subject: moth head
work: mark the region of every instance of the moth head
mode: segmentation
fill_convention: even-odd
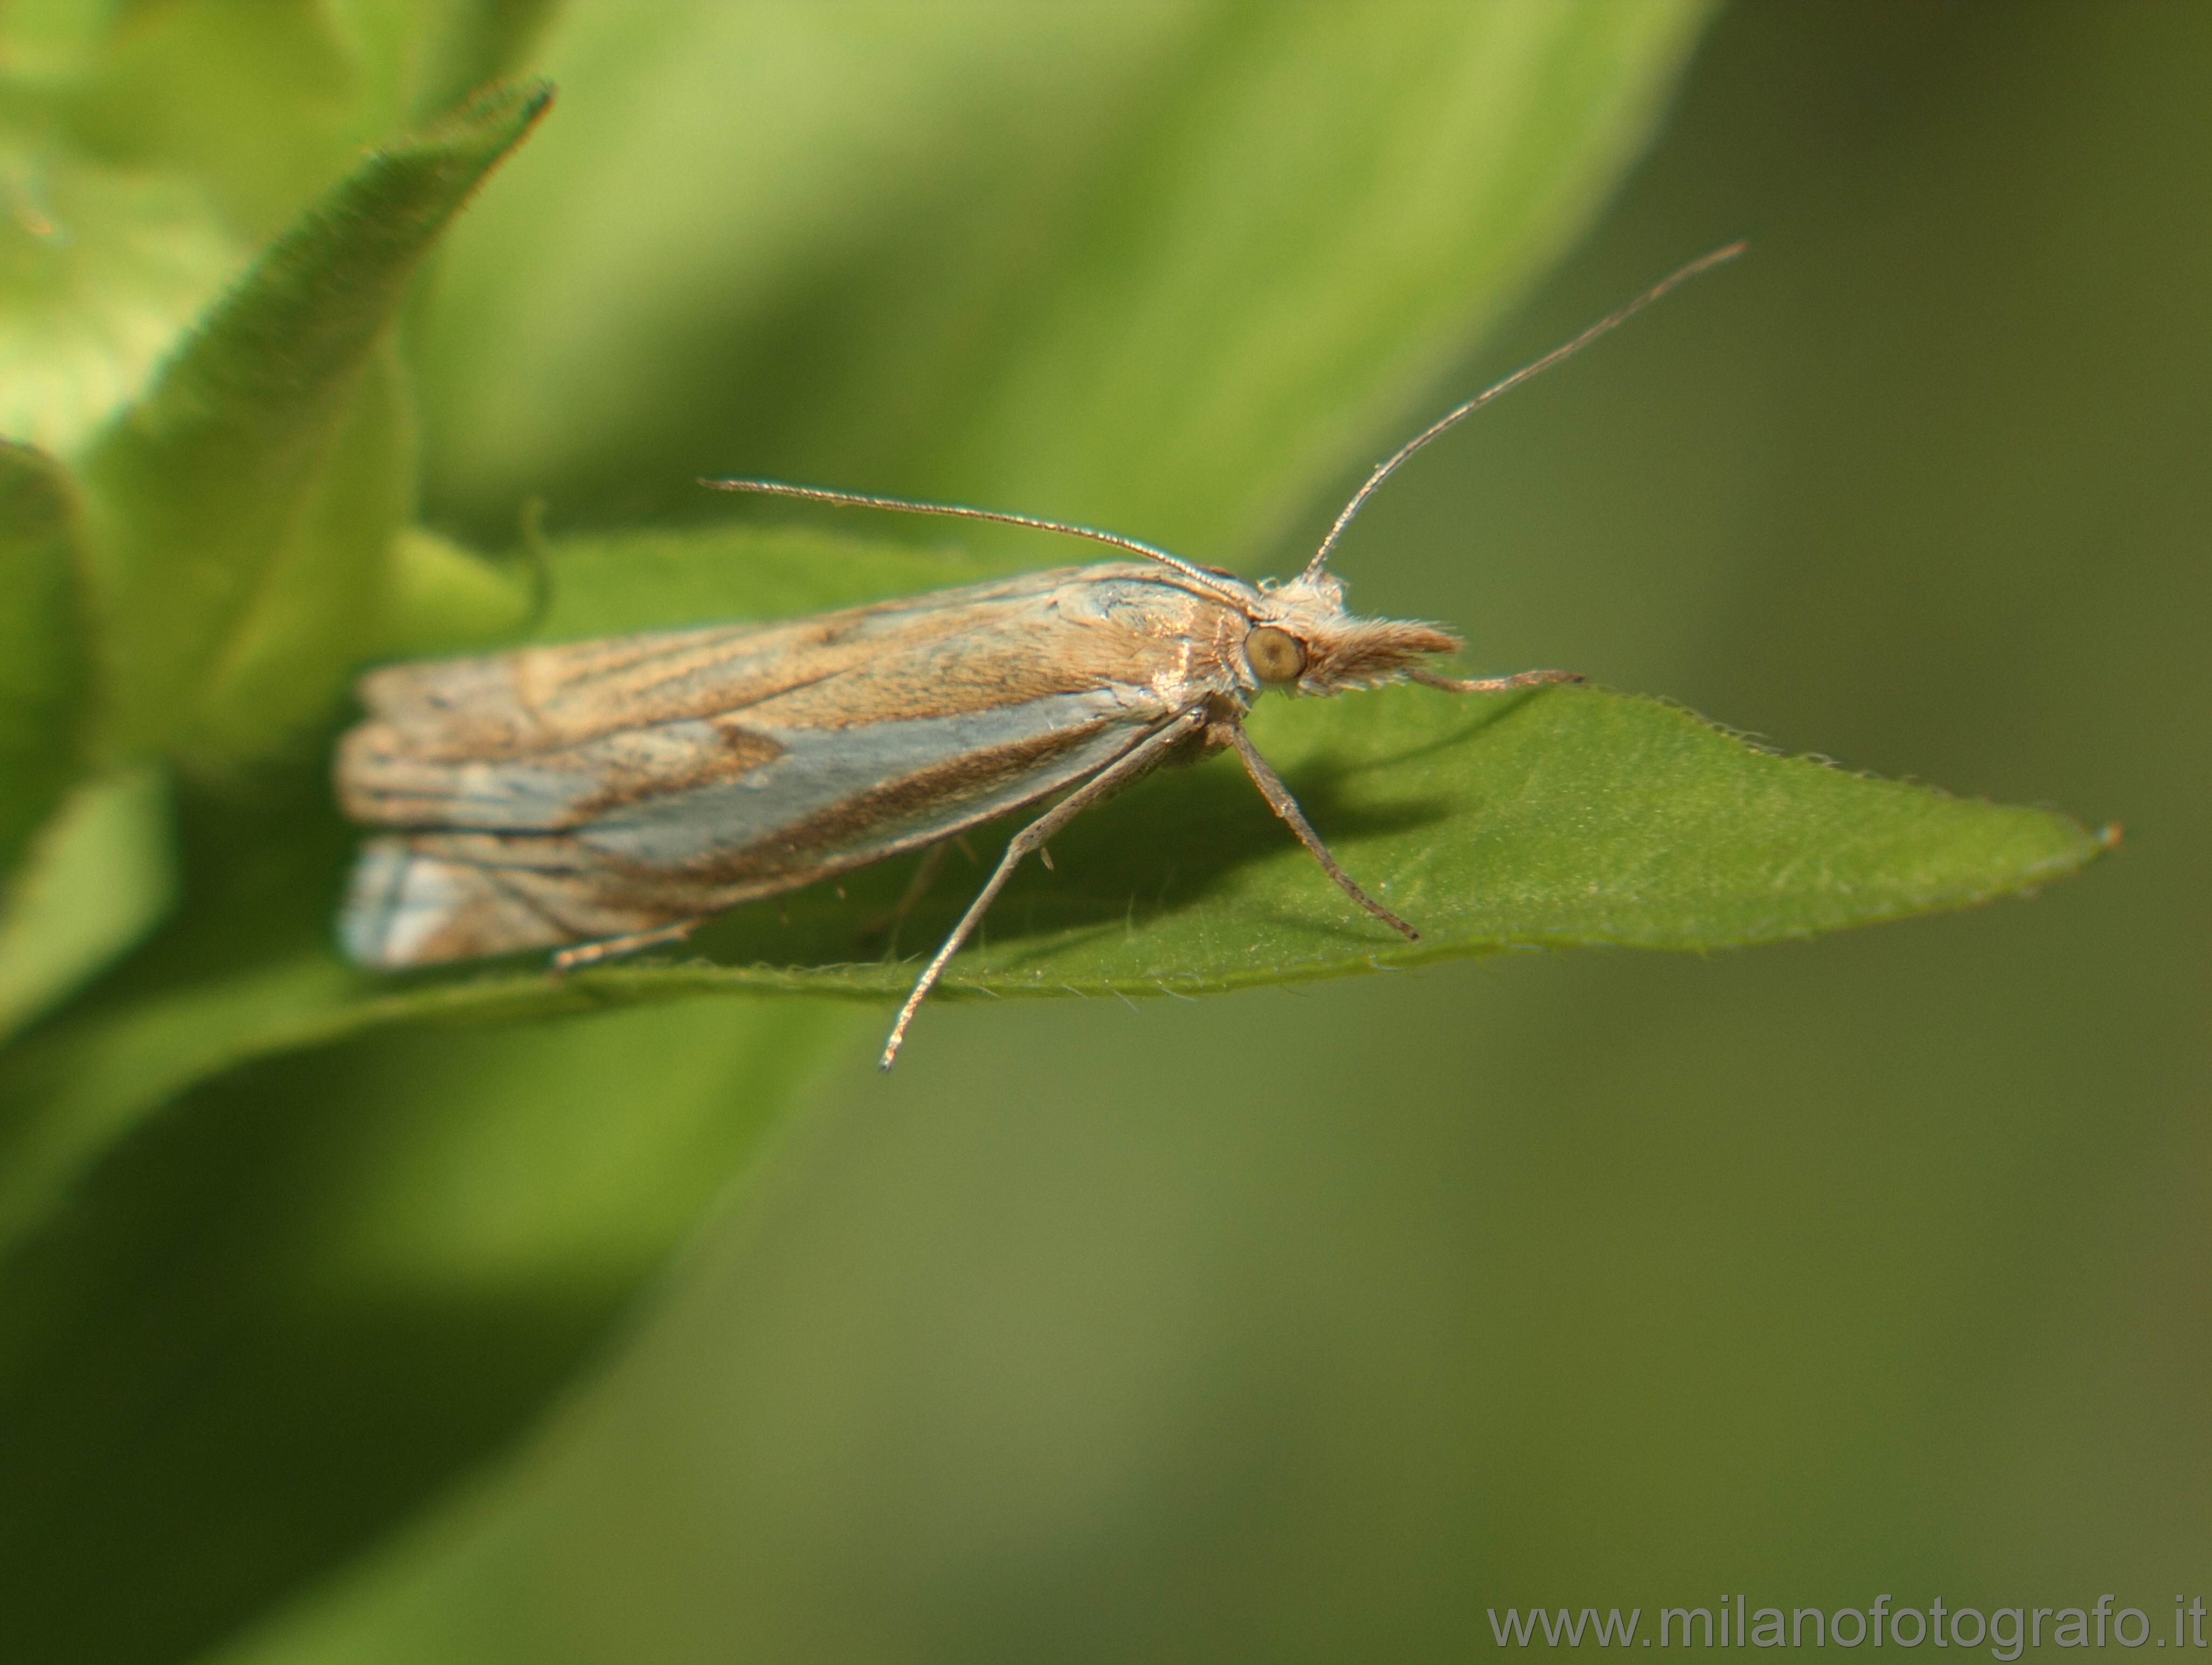
[[[1437,626],[1421,622],[1360,618],[1345,610],[1341,582],[1326,572],[1298,578],[1263,590],[1266,605],[1255,611],[1243,645],[1247,664],[1262,688],[1322,695],[1397,682],[1430,656],[1455,652],[1462,645],[1457,637]]]

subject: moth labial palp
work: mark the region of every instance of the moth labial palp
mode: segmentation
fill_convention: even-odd
[[[1570,342],[1446,414],[1372,470],[1302,572],[1285,582],[1254,584],[1120,534],[1015,513],[757,480],[704,481],[719,490],[1012,524],[1104,544],[1129,558],[1005,578],[799,619],[657,632],[380,669],[358,685],[367,715],[340,742],[335,784],[348,814],[382,831],[362,847],[339,924],[343,947],[357,964],[390,970],[546,948],[561,970],[683,936],[709,916],[906,852],[932,849],[1013,810],[1049,802],[1014,839],[906,997],[880,1058],[889,1069],[918,1009],[1022,859],[1080,812],[1161,766],[1233,748],[1263,798],[1340,888],[1370,914],[1411,939],[1419,934],[1345,873],[1242,728],[1261,692],[1328,695],[1409,681],[1456,693],[1494,692],[1581,679],[1553,669],[1486,679],[1452,679],[1429,666],[1462,644],[1438,625],[1352,615],[1326,563],[1358,508],[1409,457],[1499,394],[1588,344],[1690,275],[1741,252],[1739,244],[1695,261]]]

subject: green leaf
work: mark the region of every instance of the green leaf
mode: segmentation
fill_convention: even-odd
[[[20,87],[69,82],[81,76],[88,64],[95,59],[103,39],[112,30],[114,8],[102,0],[44,0],[43,3],[12,6],[0,20],[0,49],[6,51],[5,67],[9,78]]]
[[[1204,992],[1352,974],[1516,948],[1607,945],[1705,951],[1762,943],[1975,905],[2033,889],[2087,865],[2118,841],[2050,810],[1984,804],[1766,751],[1664,702],[1588,688],[1468,698],[1407,687],[1262,710],[1250,727],[1345,868],[1423,932],[1410,943],[1371,919],[1329,883],[1225,756],[1187,773],[1164,773],[1073,825],[1054,840],[1055,869],[1024,868],[940,985],[945,996]],[[956,863],[899,929],[897,956],[885,954],[880,926],[905,885],[913,858],[736,911],[692,940],[715,965],[618,963],[550,982],[542,972],[447,974],[416,995],[358,1008],[361,1022],[388,1021],[387,1008],[500,1015],[760,989],[887,1000],[906,992],[924,956],[948,930],[1016,820],[974,841],[981,867]]]
[[[413,94],[416,113],[424,119],[444,112],[477,88],[519,72],[558,9],[555,0],[457,0],[427,9],[428,15],[416,22],[416,32],[424,36],[419,50],[421,84]],[[350,0],[342,9],[356,31],[383,22],[388,8],[373,0]]]
[[[1396,13],[1381,30],[1355,8],[1231,8],[1187,68],[1188,79],[1087,208],[1082,252],[1052,294],[1032,304],[961,425],[942,430],[927,477],[1056,518],[1103,521],[1212,560],[1245,554],[1309,505],[1316,485],[1357,461],[1419,394],[1464,360],[1476,340],[1579,233],[1644,139],[1706,14],[1700,4],[1447,7]],[[1202,243],[1176,232],[1201,219],[1209,224]]]
[[[11,9],[0,22],[0,65],[31,94],[47,125],[68,149],[136,173],[151,168],[197,179],[232,227],[255,239],[275,231],[354,164],[359,148],[408,125],[440,117],[475,91],[514,72],[553,9],[547,0],[288,0],[242,7],[228,0],[165,0],[160,6],[47,3]]]
[[[177,881],[169,835],[167,784],[158,766],[143,766],[135,771],[80,784],[40,830],[21,870],[12,877],[0,922],[0,1041],[42,1014],[139,941],[159,923],[176,899]],[[0,1195],[9,1184],[4,1159],[0,1159]]]
[[[520,562],[494,563],[424,528],[403,528],[392,542],[377,631],[362,649],[368,660],[438,657],[509,643],[531,623],[537,596],[533,572]]]
[[[173,1658],[196,1652],[307,1575],[374,1535],[514,1433],[588,1355],[637,1284],[649,1276],[850,1032],[849,1013],[785,1002],[701,1014],[678,1008],[490,1031],[414,1024],[222,1073],[185,1097],[80,1188],[65,1223],[0,1264],[0,1633],[11,1659]]]
[[[29,447],[0,443],[0,594],[8,602],[0,611],[0,885],[12,874],[32,833],[52,814],[82,765],[85,714],[93,697],[82,586],[83,558],[74,506],[62,470],[50,459]]]
[[[246,247],[228,232],[201,182],[166,171],[112,168],[59,148],[0,133],[0,174],[15,205],[0,226],[0,432],[70,457],[143,387],[160,360],[243,263]]]
[[[1990,805],[1772,753],[1661,701],[1583,687],[1474,697],[1402,687],[1326,700],[1263,699],[1249,727],[1346,869],[1423,932],[1411,943],[1371,919],[1330,884],[1227,757],[1158,775],[1077,820],[1054,841],[1054,869],[1025,865],[939,985],[945,998],[1197,993],[1374,972],[1510,949],[1608,945],[1708,951],[1959,908],[2031,890],[2094,862],[2117,840],[2047,810]],[[965,907],[984,870],[956,859],[894,934],[887,927],[915,865],[908,857],[732,912],[696,935],[685,964],[648,956],[550,979],[535,959],[377,980],[314,955],[157,997],[56,1032],[0,1073],[0,1087],[20,1108],[0,1136],[0,1242],[36,1226],[118,1137],[197,1082],[245,1063],[422,1023],[503,1021],[722,994],[810,994],[893,1002]],[[969,575],[926,554],[743,532],[580,540],[553,549],[554,635],[574,608],[623,629],[753,614],[741,596],[862,598]],[[986,869],[1018,817],[972,840]]]
[[[996,903],[977,947],[953,961],[945,995],[1196,993],[1376,971],[1514,948],[1609,945],[1698,950],[1741,947],[1974,905],[2035,888],[2088,864],[2117,840],[2047,810],[1988,805],[1760,750],[1685,711],[1653,700],[1585,688],[1468,698],[1409,687],[1256,712],[1250,729],[1346,869],[1423,932],[1411,943],[1372,920],[1328,882],[1225,757],[1183,776],[1162,775],[1073,825],[1054,841],[1055,869],[1026,869]],[[617,966],[579,974],[558,999],[634,1000],[749,986],[894,998],[964,906],[976,875],[957,863],[900,930],[901,962],[873,957],[868,924],[889,909],[906,876],[902,870],[798,893],[782,906],[744,909],[693,941],[722,967]],[[499,1003],[522,996],[522,978],[471,983],[466,998]],[[999,839],[975,841],[988,868]]]
[[[1708,8],[1577,3],[1534,7],[1473,4],[1393,10],[1385,23],[1354,7],[996,8],[895,30],[830,11],[747,8],[693,15],[608,4],[577,6],[547,65],[577,96],[455,240],[423,359],[429,499],[440,518],[502,536],[521,498],[544,495],[570,523],[712,516],[693,476],[739,472],[975,501],[1112,525],[1214,560],[1249,550],[1403,415],[1582,227],[1648,132]]]
[[[1773,753],[1659,701],[1583,687],[1475,697],[1403,687],[1326,701],[1263,699],[1249,728],[1348,869],[1424,932],[1413,944],[1371,920],[1328,883],[1228,758],[1157,776],[1074,823],[1055,840],[1055,870],[1032,864],[1017,877],[945,981],[946,993],[1194,992],[1340,974],[1518,948],[1607,944],[1698,950],[1747,945],[1964,906],[2032,888],[2094,861],[2113,840],[2051,811],[1988,805]],[[694,970],[619,964],[576,975],[557,993],[538,978],[467,977],[435,998],[489,1002],[649,998],[714,987],[759,987],[882,996],[904,993],[915,966],[957,918],[977,875],[957,862],[900,929],[901,960],[872,929],[905,884],[910,858],[734,912],[693,940],[723,966]],[[544,633],[562,637],[585,618],[622,630],[792,610],[810,592],[823,605],[957,581],[967,574],[913,555],[733,531],[577,540],[550,557],[559,605]]]
[[[49,98],[54,126],[72,149],[131,171],[153,167],[188,174],[205,185],[231,227],[254,241],[276,230],[353,164],[358,146],[398,129],[408,118],[410,67],[418,58],[426,21],[414,0],[368,7],[284,0],[244,7],[222,0],[166,0],[162,4],[101,8],[100,31]]]
[[[413,269],[477,184],[537,119],[551,95],[541,86],[492,92],[452,121],[373,155],[271,246],[89,456],[88,469],[122,744],[133,749],[167,743],[223,759],[278,744],[331,703],[374,607],[386,551],[410,495],[411,446],[406,404],[379,351]]]
[[[0,1039],[5,1038],[143,937],[174,897],[159,779],[152,770],[118,778],[84,780],[90,718],[101,697],[93,678],[84,594],[85,558],[73,493],[60,466],[31,447],[0,444]]]

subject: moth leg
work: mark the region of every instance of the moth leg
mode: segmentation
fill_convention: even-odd
[[[898,1014],[878,1063],[882,1069],[890,1069],[915,1014],[952,956],[978,925],[1024,855],[1042,845],[1085,808],[1107,796],[1156,766],[1165,751],[1206,723],[1203,709],[1183,712],[1071,793],[1059,803],[1016,834],[988,881],[921,976]]]
[[[889,911],[866,922],[860,929],[862,937],[873,936],[889,931],[895,935],[897,929],[931,888],[941,873],[951,851],[951,840],[941,840],[926,848],[904,892]]]
[[[1406,673],[1409,679],[1426,686],[1457,693],[1488,693],[1556,683],[1579,683],[1587,680],[1583,673],[1556,669],[1534,670],[1502,677],[1486,679],[1457,679],[1443,676],[1419,668],[1410,668]]]
[[[556,976],[578,968],[625,955],[662,942],[682,941],[706,921],[703,917],[649,930],[573,946],[556,952],[549,961],[550,971]]]
[[[1369,912],[1411,940],[1419,940],[1419,932],[1386,907],[1369,896],[1342,870],[1304,815],[1291,794],[1256,750],[1241,726],[1229,726],[1230,737],[1253,781],[1274,813],[1286,823],[1328,875],[1347,894]]]

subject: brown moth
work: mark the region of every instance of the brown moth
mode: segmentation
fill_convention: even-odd
[[[752,480],[707,481],[716,488],[1022,525],[1099,542],[1142,558],[1048,571],[789,621],[658,632],[376,669],[358,685],[368,717],[341,742],[335,775],[341,803],[355,820],[391,830],[362,848],[339,927],[344,949],[357,963],[386,970],[548,947],[561,970],[683,936],[712,915],[907,851],[933,846],[1006,813],[1057,799],[1021,832],[907,996],[880,1059],[890,1067],[917,1008],[1022,860],[1079,812],[1158,767],[1233,748],[1266,801],[1348,897],[1408,939],[1419,934],[1344,873],[1244,732],[1242,721],[1261,691],[1327,695],[1406,681],[1464,693],[1580,679],[1554,669],[1471,681],[1439,675],[1428,662],[1462,645],[1440,626],[1351,615],[1326,562],[1356,512],[1403,461],[1482,405],[1601,336],[1685,279],[1741,251],[1738,244],[1695,261],[1560,348],[1446,414],[1372,471],[1296,578],[1254,584],[1117,534],[1011,513]]]

